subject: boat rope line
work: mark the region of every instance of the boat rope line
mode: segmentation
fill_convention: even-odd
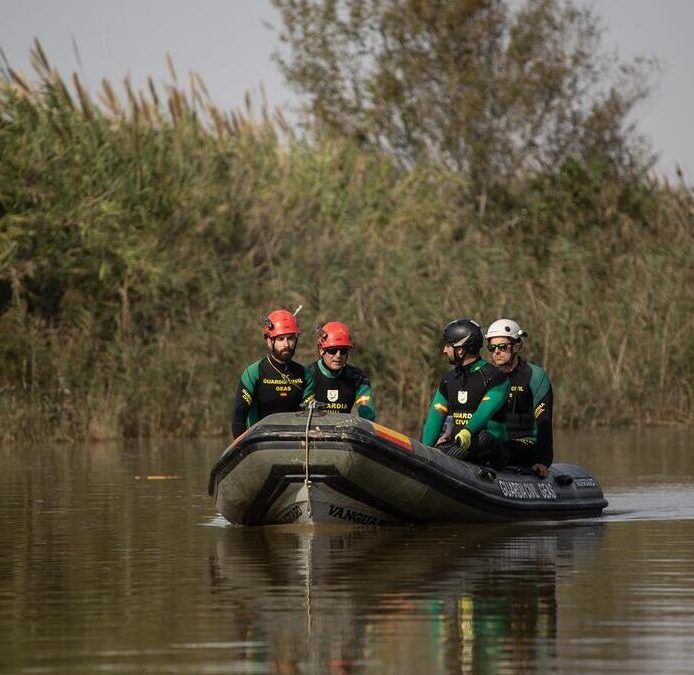
[[[309,464],[309,433],[313,412],[316,406],[316,400],[314,399],[307,404],[307,412],[308,410],[307,421],[305,431],[305,466],[304,485],[306,489],[307,501],[307,514],[310,520],[312,517],[312,508],[310,496],[310,488],[311,486]]]
[[[312,601],[311,590],[313,586],[313,580],[312,569],[313,563],[312,556],[313,538],[312,533],[309,533],[307,552],[307,566],[305,579],[307,623],[307,653],[309,658],[309,662],[315,666],[315,651],[313,646],[312,631]]]
[[[299,391],[303,393],[304,389],[295,383],[291,381],[289,374],[282,371],[273,363],[272,358],[268,355],[267,360],[270,365],[276,372],[280,377],[285,384],[293,387]]]

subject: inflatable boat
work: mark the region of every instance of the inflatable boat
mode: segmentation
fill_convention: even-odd
[[[302,412],[272,414],[252,426],[226,449],[212,468],[208,490],[219,512],[229,523],[243,525],[271,525],[295,523],[335,523],[375,526],[427,523],[573,519],[599,516],[607,504],[597,478],[579,466],[561,463],[550,466],[550,476],[542,480],[527,469],[512,466],[499,470],[462,461],[379,424],[350,415],[311,409]]]

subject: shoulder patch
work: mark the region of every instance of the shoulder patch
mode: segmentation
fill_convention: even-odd
[[[544,370],[538,365],[530,363],[529,366],[531,371],[530,386],[536,404],[544,397],[551,388],[551,384],[549,378]]]

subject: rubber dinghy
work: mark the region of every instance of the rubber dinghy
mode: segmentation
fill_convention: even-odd
[[[454,459],[398,432],[354,416],[311,409],[295,413],[278,413],[262,419],[234,441],[223,453],[211,470],[208,493],[215,499],[217,509],[231,524],[256,525],[326,522],[365,525],[389,525],[446,522],[468,522],[573,519],[599,516],[607,504],[597,478],[580,467],[570,464],[553,464],[548,478],[541,479],[526,470],[513,467],[497,470]]]

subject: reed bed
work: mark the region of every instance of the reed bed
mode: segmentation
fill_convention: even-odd
[[[298,360],[314,359],[312,327],[320,321],[343,319],[351,326],[358,346],[351,359],[370,374],[381,422],[417,435],[431,396],[446,365],[437,346],[441,327],[452,318],[471,315],[485,324],[504,315],[515,318],[529,331],[525,356],[544,365],[553,379],[558,426],[689,424],[693,421],[694,341],[693,195],[689,189],[640,176],[609,178],[599,165],[572,164],[559,174],[521,178],[483,212],[466,198],[466,178],[429,164],[402,171],[386,156],[362,151],[346,139],[296,139],[282,119],[266,110],[225,113],[213,105],[196,75],[185,88],[174,84],[137,91],[126,81],[121,94],[108,82],[92,97],[75,76],[68,82],[52,69],[38,44],[34,52],[36,81],[12,72],[0,86],[0,434],[1,442],[156,436],[227,436],[235,386],[244,365],[264,354],[259,316],[271,308],[304,306]]]

